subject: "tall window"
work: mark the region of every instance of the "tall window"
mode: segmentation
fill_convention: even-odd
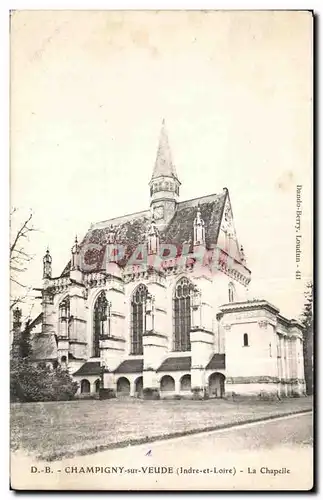
[[[99,295],[95,303],[94,308],[94,319],[93,326],[94,324],[93,339],[93,357],[100,357],[99,341],[101,336],[108,334],[108,330],[107,325],[109,319],[108,316],[108,303],[104,290]]]
[[[248,338],[248,334],[246,333],[244,333],[243,338],[243,346],[249,346]]]
[[[148,291],[146,285],[140,284],[134,292],[132,297],[131,306],[131,354],[143,354],[143,334],[146,328],[146,300]]]
[[[182,278],[176,285],[173,301],[173,315],[174,325],[173,348],[174,351],[188,351],[191,349],[190,340],[191,316],[191,298],[190,294],[192,287],[190,281],[186,278]]]

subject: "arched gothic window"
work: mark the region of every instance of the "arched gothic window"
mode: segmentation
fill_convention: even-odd
[[[102,336],[110,334],[110,305],[106,298],[105,292],[103,290],[99,295],[95,303],[94,308],[94,319],[93,324],[94,328],[93,333],[93,349],[92,354],[95,358],[100,356],[99,341]]]
[[[70,302],[69,297],[67,297],[62,301],[60,302],[59,307],[59,335],[61,336],[68,337],[69,333],[70,311]]]
[[[173,301],[173,320],[174,324],[173,341],[173,351],[188,351],[191,349],[190,340],[191,316],[191,295],[192,285],[187,278],[182,278],[176,285]]]
[[[249,346],[249,342],[248,335],[247,333],[244,333],[243,338],[243,345],[246,346],[244,347]]]
[[[142,336],[145,331],[146,327],[146,303],[147,295],[148,291],[145,285],[142,284],[137,287],[132,296],[131,305],[131,354],[143,354],[143,340]]]

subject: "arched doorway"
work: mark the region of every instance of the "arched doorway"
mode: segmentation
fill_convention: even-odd
[[[164,375],[166,376],[163,376],[160,383],[160,387],[161,391],[166,392],[171,392],[175,390],[175,383],[174,379],[170,376],[168,375]]]
[[[209,380],[209,397],[212,398],[221,398],[224,396],[225,388],[225,377],[222,373],[215,372],[210,375]]]
[[[81,393],[90,393],[90,382],[88,380],[84,379],[81,382]]]
[[[135,382],[135,392],[137,397],[142,397],[143,391],[143,377],[141,376],[137,378]]]
[[[95,382],[95,392],[98,393],[100,389],[101,383],[100,379],[97,379]]]
[[[187,374],[182,377],[180,381],[180,390],[183,391],[191,391],[191,375]]]
[[[130,383],[128,379],[124,377],[122,377],[118,379],[117,384],[117,391],[118,395],[125,396],[131,395],[130,394]]]

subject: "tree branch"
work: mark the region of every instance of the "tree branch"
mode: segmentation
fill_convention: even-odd
[[[28,218],[29,219],[26,219],[21,227],[18,231],[14,240],[10,248],[10,255],[14,251],[16,246],[18,242],[21,237],[25,236],[25,233],[32,230],[32,228],[28,228],[28,224],[32,218],[32,215],[34,214],[31,213]]]

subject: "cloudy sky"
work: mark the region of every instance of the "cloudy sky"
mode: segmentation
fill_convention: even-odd
[[[92,223],[149,208],[149,182],[154,163],[161,123],[165,119],[174,160],[181,183],[181,200],[219,192],[225,187],[229,189],[238,239],[245,249],[248,265],[253,273],[250,296],[265,298],[279,307],[287,316],[298,316],[303,302],[303,290],[312,273],[312,18],[309,12],[185,12],[15,11],[11,24],[11,204],[18,207],[21,218],[31,208],[34,213],[34,225],[40,230],[32,235],[27,249],[36,256],[22,279],[32,286],[41,286],[42,258],[48,244],[53,256],[53,275],[59,275],[69,258],[75,234],[82,238]],[[296,262],[296,185],[302,185],[301,250],[301,280],[295,280]]]

